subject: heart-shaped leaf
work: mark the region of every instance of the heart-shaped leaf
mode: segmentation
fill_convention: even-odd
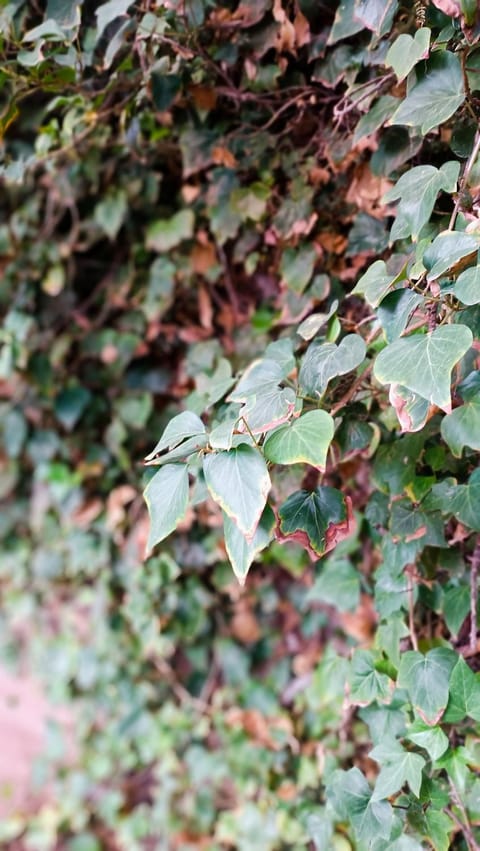
[[[374,375],[383,384],[401,384],[449,414],[451,410],[451,370],[469,349],[473,340],[472,333],[468,327],[461,325],[448,325],[437,329],[430,334],[414,335],[396,340],[380,352],[376,359],[374,367]]]
[[[430,29],[426,27],[422,27],[416,31],[414,38],[406,33],[400,34],[389,49],[385,60],[385,64],[392,67],[400,83],[409,73],[419,60],[428,56],[430,40]]]
[[[157,455],[166,449],[173,449],[179,445],[183,441],[194,436],[205,434],[205,427],[202,421],[198,415],[190,411],[184,411],[171,419],[165,429],[160,439],[151,453],[145,457],[145,461],[150,461]]]
[[[438,193],[442,190],[450,193],[455,191],[459,172],[460,164],[454,161],[444,163],[439,170],[431,165],[425,165],[414,167],[401,176],[394,187],[387,192],[383,200],[388,203],[399,199],[394,223],[391,232],[391,239],[396,240],[411,236],[415,242],[423,226],[429,221]]]
[[[416,67],[417,83],[409,89],[408,93],[391,119],[391,124],[401,124],[413,127],[420,127],[423,135],[449,119],[464,101],[465,95],[462,71],[459,57],[450,51],[438,51],[424,66],[420,65]]]
[[[185,516],[188,504],[188,467],[183,464],[167,464],[155,474],[146,487],[144,494],[150,517],[150,530],[147,545],[147,555],[154,546],[168,536]]]
[[[251,565],[259,554],[271,541],[275,524],[275,516],[271,508],[267,504],[252,539],[248,541],[233,520],[227,514],[223,514],[225,544],[228,556],[235,574],[241,585],[243,585]]]
[[[435,648],[424,655],[416,651],[408,651],[404,653],[401,659],[397,683],[398,687],[406,689],[417,712],[425,723],[432,726],[436,724],[441,717],[447,705],[448,700],[450,675],[458,657],[453,651],[443,647]]]
[[[443,438],[448,445],[454,456],[458,458],[462,455],[463,448],[467,446],[477,451],[480,451],[480,392],[465,401],[463,405],[455,409],[442,420],[441,427],[441,433]]]
[[[288,425],[278,429],[268,437],[264,445],[264,453],[266,458],[274,463],[286,465],[300,463],[305,463],[324,471],[328,449],[334,433],[334,423],[332,418],[325,410],[309,411]]]
[[[266,503],[267,496],[271,486],[269,474],[264,460],[259,451],[250,446],[243,444],[235,448],[206,455],[203,461],[203,469],[207,486],[211,496],[237,525],[240,531],[249,539],[253,537]]]
[[[468,263],[474,257],[480,246],[480,241],[478,237],[470,234],[445,231],[438,235],[424,253],[423,258],[424,265],[427,270],[427,280],[432,281],[448,273],[454,273],[466,258]]]
[[[352,520],[351,505],[341,492],[329,486],[320,486],[313,491],[301,490],[292,493],[279,509],[279,528],[277,532],[277,537],[280,542],[291,540],[302,544],[313,559],[318,558],[334,547],[338,541],[347,536],[350,532]]]
[[[480,303],[480,265],[478,265],[467,269],[460,274],[457,279],[454,288],[454,294],[463,304],[472,305]]]
[[[338,345],[331,343],[312,343],[305,354],[299,374],[299,383],[303,393],[313,396],[322,396],[327,388],[328,383],[332,378],[352,371],[361,363],[365,356],[366,348],[363,338],[356,334],[349,334]]]

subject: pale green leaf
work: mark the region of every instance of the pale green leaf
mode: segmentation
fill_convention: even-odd
[[[480,238],[472,234],[450,231],[442,231],[427,248],[423,256],[423,263],[428,272],[426,280],[431,281],[451,272],[459,261],[473,257],[480,247]]]
[[[371,790],[366,779],[360,770],[355,767],[347,771],[338,770],[333,773],[327,786],[327,797],[340,819],[350,820],[358,839],[370,842],[374,838],[380,837],[389,840],[393,817],[393,811],[388,801],[371,801]]]
[[[468,716],[477,721],[480,721],[480,674],[473,671],[464,659],[460,656],[452,672],[449,685],[450,695],[445,717],[452,723],[463,720],[464,716]]]
[[[102,34],[104,30],[111,22],[117,18],[125,15],[127,11],[133,4],[130,0],[107,0],[109,1],[101,5],[96,9],[95,13],[97,20],[97,27],[98,35]]]
[[[312,276],[317,256],[316,251],[310,246],[304,245],[296,248],[286,248],[283,253],[280,265],[280,272],[283,282],[288,289],[298,294],[302,293],[305,288],[310,281]]]
[[[155,446],[151,453],[145,457],[146,462],[152,459],[158,454],[166,449],[173,449],[186,439],[198,435],[205,434],[205,427],[199,416],[190,411],[184,411],[171,419],[167,425],[160,439]]]
[[[168,251],[178,245],[184,240],[192,238],[194,226],[194,213],[189,209],[185,209],[180,211],[169,219],[157,220],[151,223],[147,228],[146,241],[146,245],[147,249],[161,253]]]
[[[391,383],[389,393],[389,401],[395,411],[401,427],[402,432],[414,432],[421,431],[424,427],[430,416],[431,408],[429,401],[425,399],[420,395],[401,385]]]
[[[399,103],[399,99],[389,95],[384,95],[375,102],[360,119],[355,130],[352,143],[356,144],[363,138],[372,134],[382,126],[393,114]]]
[[[415,32],[414,37],[406,33],[400,34],[395,40],[389,49],[385,60],[385,64],[393,68],[399,82],[405,78],[420,59],[424,59],[428,56],[430,41],[430,29],[426,27],[422,27]]]
[[[393,21],[394,16],[398,6],[398,0],[355,0],[355,10],[354,15],[355,19],[360,20],[366,29],[371,30],[380,36],[386,34],[389,30]]]
[[[468,327],[461,325],[447,325],[427,334],[417,334],[396,340],[380,352],[374,364],[374,375],[382,384],[399,384],[411,390],[438,407],[447,413],[451,412],[451,372],[453,368],[468,350],[473,343],[473,335]]]
[[[387,294],[379,306],[377,313],[379,321],[384,331],[387,342],[392,342],[402,334],[406,327],[412,314],[417,307],[424,302],[424,297],[408,288],[402,288]]]
[[[434,648],[424,655],[416,651],[408,651],[404,653],[401,659],[398,675],[397,686],[406,689],[417,713],[427,725],[432,726],[436,725],[443,714],[448,701],[450,675],[458,657],[454,652],[446,648]]]
[[[387,675],[376,670],[375,664],[377,659],[373,652],[366,650],[356,650],[353,655],[352,660],[351,691],[351,699],[353,703],[361,705],[367,705],[376,700],[384,700],[391,695],[393,683]]]
[[[293,388],[282,388],[270,385],[252,396],[248,396],[239,413],[239,429],[246,428],[245,423],[248,424],[248,428],[254,435],[270,431],[289,420],[295,408],[296,396]]]
[[[206,455],[203,461],[203,467],[206,483],[211,496],[237,525],[240,531],[248,538],[252,538],[264,509],[271,484],[266,464],[260,452],[252,447],[244,444],[230,450]]]
[[[448,120],[462,104],[465,98],[463,78],[459,56],[449,51],[438,51],[425,63],[425,67],[417,66],[417,81],[408,91],[407,95],[391,119],[391,124],[400,124],[420,128],[424,136],[434,128]]]
[[[401,790],[406,782],[412,791],[418,798],[422,781],[422,770],[426,763],[425,759],[418,754],[404,750],[398,741],[391,739],[376,746],[370,753],[370,757],[376,761],[382,766],[376,781],[371,801],[377,801],[387,798]]]
[[[428,727],[418,720],[412,726],[407,735],[408,739],[427,751],[431,760],[436,761],[445,753],[449,746],[449,739],[440,726]]]
[[[306,603],[323,602],[333,606],[340,611],[352,611],[357,608],[360,597],[360,584],[359,571],[354,568],[350,561],[344,558],[332,558],[325,561],[306,597]]]
[[[392,275],[387,272],[386,263],[382,260],[378,260],[373,263],[359,280],[352,292],[355,294],[363,295],[372,308],[376,308],[388,292],[396,280],[398,275]]]
[[[188,504],[188,470],[185,464],[168,464],[160,469],[149,482],[144,492],[144,496],[150,516],[150,529],[147,546],[147,554],[157,544],[173,532],[186,513]]]
[[[456,408],[449,414],[443,418],[441,425],[441,434],[454,456],[460,459],[464,447],[467,446],[474,450],[480,451],[480,392],[477,395],[466,400],[463,405]]]
[[[393,188],[385,194],[383,201],[387,203],[399,200],[394,223],[391,230],[391,239],[396,240],[411,236],[415,242],[422,228],[429,220],[433,210],[438,193],[443,190],[451,193],[455,191],[459,172],[460,164],[454,161],[443,164],[440,170],[431,165],[425,165],[414,167],[401,176]]]
[[[458,277],[455,283],[453,292],[456,298],[458,298],[463,304],[472,305],[480,303],[480,265],[469,268],[462,272]]]
[[[338,345],[331,343],[311,343],[303,359],[299,375],[299,383],[302,390],[305,394],[315,396],[322,396],[327,388],[329,381],[333,378],[350,372],[358,367],[365,357],[366,347],[363,338],[356,334],[349,334]]]
[[[118,233],[125,219],[128,207],[127,204],[127,196],[124,190],[119,189],[106,195],[102,200],[97,203],[94,212],[94,220],[102,229],[106,233],[110,240],[114,240]]]
[[[326,463],[327,454],[334,432],[334,423],[332,418],[326,411],[319,410],[306,413],[288,425],[278,429],[268,437],[264,445],[265,458],[274,463],[287,465],[299,463],[306,463],[324,472]]]
[[[243,585],[251,565],[260,553],[270,542],[275,524],[275,517],[271,508],[266,505],[252,539],[248,540],[242,533],[235,522],[224,512],[223,517],[223,524],[226,550],[234,572],[241,585]]]

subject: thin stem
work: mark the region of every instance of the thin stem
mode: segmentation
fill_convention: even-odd
[[[471,561],[470,584],[470,649],[473,650],[477,647],[477,615],[478,593],[478,578],[480,563],[480,537],[479,535]]]
[[[406,567],[407,581],[408,611],[409,617],[409,629],[412,646],[415,651],[418,651],[418,643],[414,621],[414,603],[412,569],[413,565],[410,565]]]

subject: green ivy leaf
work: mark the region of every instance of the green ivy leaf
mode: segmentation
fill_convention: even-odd
[[[297,248],[286,248],[283,253],[280,265],[280,273],[283,281],[287,288],[298,294],[302,293],[312,277],[317,255],[314,249],[306,244]]]
[[[364,27],[374,32],[379,36],[385,35],[389,30],[392,24],[394,16],[398,6],[398,0],[355,0],[355,8],[354,17],[362,22]]]
[[[391,384],[389,392],[389,400],[397,415],[402,431],[411,433],[421,431],[424,427],[430,416],[431,408],[430,402],[418,394],[399,384]]]
[[[445,753],[449,746],[449,739],[440,726],[429,727],[420,721],[415,721],[409,731],[406,737],[420,747],[426,750],[431,760],[436,761]]]
[[[446,624],[452,635],[456,638],[470,610],[470,590],[468,585],[461,585],[446,590],[444,595],[443,612]]]
[[[265,456],[270,462],[286,465],[301,463],[306,463],[324,472],[328,450],[334,433],[334,423],[332,418],[326,411],[319,410],[306,413],[288,425],[278,429],[268,437],[263,447]]]
[[[399,82],[405,78],[420,59],[424,59],[428,57],[431,31],[426,27],[422,27],[416,31],[414,38],[405,32],[399,35],[389,49],[386,56],[385,64],[393,68]]]
[[[438,508],[445,514],[454,516],[464,525],[480,533],[480,515],[479,511],[480,499],[480,468],[477,468],[471,475],[467,484],[456,485],[454,480],[445,480],[434,486],[427,498],[426,507],[434,509]]]
[[[147,546],[147,552],[151,551],[154,546],[173,532],[186,513],[188,504],[188,467],[183,464],[167,464],[150,479],[144,492],[144,496],[150,516],[150,529]]]
[[[480,721],[480,674],[475,674],[462,657],[458,657],[458,660],[452,672],[449,687],[450,696],[445,714],[445,719],[450,723],[455,723],[468,716],[477,721]]]
[[[240,531],[249,539],[253,537],[266,503],[267,496],[271,486],[269,474],[264,459],[258,450],[243,444],[236,448],[204,456],[203,467],[206,483],[211,496],[237,525]]]
[[[427,280],[432,281],[454,270],[455,265],[466,258],[473,257],[480,247],[479,238],[471,234],[448,231],[442,231],[428,247],[424,253],[423,258],[424,265],[427,270]]]
[[[353,703],[366,706],[376,700],[384,700],[390,697],[393,690],[393,681],[385,674],[379,672],[376,668],[376,662],[378,661],[373,652],[366,650],[356,650],[353,655],[352,660],[351,691],[351,699]]]
[[[359,280],[352,292],[355,294],[363,295],[372,308],[376,308],[388,292],[399,276],[389,274],[384,260],[378,260],[373,263]]]
[[[454,652],[446,648],[435,648],[424,655],[415,651],[408,651],[402,655],[399,669],[397,684],[400,688],[406,689],[417,713],[427,725],[434,726],[442,716],[448,701],[450,675],[458,657]]]
[[[417,307],[424,302],[424,297],[408,288],[402,288],[387,294],[378,308],[377,315],[388,342],[392,342],[399,337],[405,329],[412,314]]]
[[[463,405],[455,409],[449,414],[443,418],[441,425],[441,435],[449,447],[453,455],[458,458],[462,457],[463,448],[467,446],[476,451],[480,451],[480,391],[478,394],[465,401]]]
[[[433,210],[438,193],[442,190],[451,193],[455,192],[460,166],[459,162],[451,161],[444,164],[438,169],[431,165],[425,165],[414,167],[401,176],[393,188],[385,194],[383,201],[387,203],[399,200],[394,223],[391,230],[391,240],[402,239],[411,236],[415,242],[422,228],[429,220]]]
[[[469,268],[462,272],[458,277],[455,283],[453,291],[454,295],[464,304],[469,305],[480,304],[480,265]]]
[[[425,65],[416,67],[417,81],[408,91],[407,95],[391,119],[391,124],[399,124],[415,127],[420,127],[423,135],[449,119],[461,105],[465,98],[464,86],[461,65],[458,56],[449,51],[437,51]]]
[[[359,573],[347,559],[333,557],[324,563],[306,597],[306,603],[323,602],[333,606],[340,611],[353,611],[357,608],[360,598],[360,584]]]
[[[332,541],[339,535],[344,535],[348,531],[349,521],[347,507],[344,496],[340,491],[328,486],[320,486],[313,491],[301,490],[292,493],[279,509],[280,532],[284,539],[296,540],[305,545],[313,555],[320,557],[331,548]]]
[[[450,376],[454,366],[470,348],[474,337],[470,329],[462,325],[448,325],[437,329],[431,333],[423,335],[414,335],[396,340],[380,352],[374,364],[374,375],[382,384],[401,384],[448,413],[451,411]]]
[[[96,206],[94,212],[94,220],[102,229],[106,233],[110,240],[114,240],[123,224],[128,210],[127,197],[125,190],[119,189],[110,193],[101,201]]]
[[[191,209],[183,209],[169,219],[165,219],[154,221],[148,226],[146,236],[146,249],[161,253],[166,252],[180,244],[184,240],[192,238],[194,226],[194,215]]]
[[[205,434],[205,427],[202,421],[198,415],[190,411],[184,411],[171,419],[167,425],[160,439],[155,446],[151,453],[145,457],[145,461],[149,461],[166,449],[173,449],[178,446],[185,440],[192,437]]]
[[[296,402],[296,396],[293,388],[281,388],[277,386],[268,386],[262,392],[248,397],[239,412],[239,429],[244,425],[241,421],[245,420],[250,431],[254,434],[258,434],[270,431],[288,421],[294,411]]]
[[[355,767],[347,771],[338,770],[334,772],[327,787],[327,798],[340,818],[350,821],[359,840],[369,842],[378,837],[389,839],[393,820],[393,811],[389,803],[385,801],[371,801],[372,794],[369,784],[360,770]]]
[[[345,336],[338,346],[333,343],[311,343],[303,359],[299,375],[299,384],[303,393],[308,395],[320,397],[324,394],[331,379],[352,371],[363,361],[366,351],[364,339],[355,333]]]
[[[241,585],[243,585],[251,565],[260,553],[271,541],[275,524],[275,517],[271,508],[266,505],[252,539],[249,541],[242,533],[234,521],[224,512],[223,517],[224,534],[226,550],[234,572]]]
[[[379,98],[372,107],[370,107],[364,115],[360,119],[355,130],[352,143],[356,144],[365,137],[371,135],[383,125],[393,114],[399,103],[399,99],[389,95],[384,95]]]
[[[368,755],[382,766],[376,781],[371,801],[378,801],[389,797],[402,789],[406,782],[415,796],[419,797],[422,780],[422,772],[426,762],[424,758],[418,754],[405,750],[398,741],[391,739],[376,746]]]

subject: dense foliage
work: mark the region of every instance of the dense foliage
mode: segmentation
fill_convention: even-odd
[[[402,851],[478,849],[480,842],[478,572],[480,564],[480,375],[477,350],[480,330],[480,130],[480,16],[473,0],[398,3],[394,0],[248,0],[218,4],[210,0],[79,1],[0,2],[2,176],[0,381],[2,452],[0,458],[2,659],[28,666],[44,681],[52,699],[70,705],[75,727],[73,755],[63,728],[52,721],[47,758],[36,767],[39,785],[52,778],[47,801],[36,814],[13,816],[0,827],[4,849],[93,851],[115,849],[280,851],[286,849]]]

